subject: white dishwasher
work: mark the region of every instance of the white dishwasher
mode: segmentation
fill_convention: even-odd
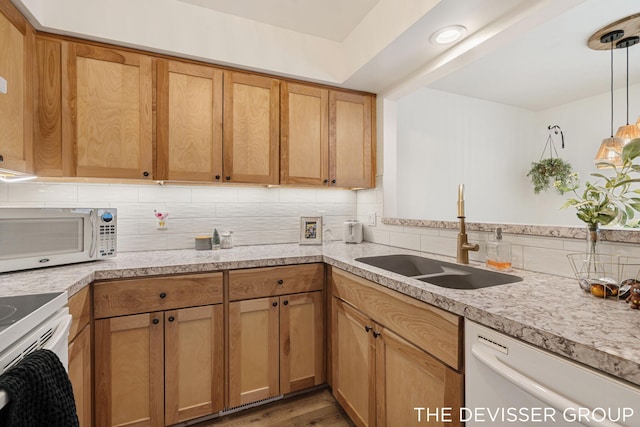
[[[607,375],[465,319],[465,404],[461,411],[461,419],[466,422],[466,426],[517,426],[523,425],[556,426],[640,427],[640,388],[628,384]]]

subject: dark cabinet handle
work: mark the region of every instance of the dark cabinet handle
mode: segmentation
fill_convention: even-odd
[[[221,176],[220,175],[216,175],[215,178],[216,180],[220,180]]]
[[[159,322],[159,319],[155,318],[152,320],[153,325],[154,323],[156,326]]]
[[[328,183],[328,179],[324,179],[323,183],[326,184]]]
[[[366,326],[365,325],[365,330],[367,333],[371,331],[372,327]]]
[[[174,316],[170,316],[168,319],[169,322],[173,322],[175,319],[175,317]]]
[[[282,303],[286,306],[290,303],[288,302],[290,301],[286,300]]]
[[[277,302],[273,302],[272,305],[274,307],[275,307],[279,304]]]
[[[3,155],[0,155],[0,162],[3,162],[4,160]]]
[[[373,331],[375,332],[373,332],[373,337],[376,338],[382,334],[378,332]]]
[[[281,285],[285,282],[284,281],[283,279],[279,279],[278,281],[277,279],[277,284],[280,285]]]
[[[334,179],[330,182],[335,185],[336,183],[336,179]]]
[[[159,294],[159,297],[162,299],[166,298],[167,294],[164,292],[163,292]]]
[[[230,182],[231,178],[230,176],[226,176],[225,178],[228,182],[229,180]]]
[[[148,177],[149,176],[149,172],[148,171],[144,171],[143,174],[144,177]]]

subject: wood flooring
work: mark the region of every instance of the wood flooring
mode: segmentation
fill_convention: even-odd
[[[325,388],[294,397],[274,402],[269,404],[193,425],[191,427],[223,427],[240,426],[271,427],[317,426],[322,427],[350,427],[354,426],[343,410],[334,399],[329,390]]]

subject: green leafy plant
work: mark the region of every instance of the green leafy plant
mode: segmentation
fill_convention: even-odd
[[[550,188],[553,182],[566,182],[569,178],[572,172],[572,168],[571,164],[557,157],[555,158],[548,158],[532,163],[532,167],[527,175],[531,180],[534,187],[534,193],[537,194],[544,190]],[[553,186],[560,194],[564,194],[564,186]]]
[[[640,178],[634,177],[634,174],[640,174],[640,165],[634,164],[634,160],[640,155],[640,138],[631,141],[624,147],[621,154],[622,164],[618,165],[607,161],[598,162],[614,169],[614,173],[611,177],[600,173],[594,173],[590,175],[605,181],[595,183],[585,182],[585,190],[579,195],[580,180],[577,173],[573,173],[564,181],[557,180],[553,185],[563,192],[572,192],[576,197],[568,199],[562,208],[572,206],[576,208],[578,218],[587,224],[590,229],[596,229],[599,225],[618,224],[625,225],[634,218],[634,212],[640,212],[640,189],[632,189],[632,184],[640,182]]]

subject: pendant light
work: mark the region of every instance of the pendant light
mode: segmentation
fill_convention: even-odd
[[[614,41],[620,39],[624,34],[624,30],[615,30],[602,35],[600,39],[601,43],[609,43],[611,52],[610,69],[610,81],[611,103],[611,137],[604,139],[596,155],[595,162],[597,168],[600,169],[616,166],[620,166],[622,163],[621,154],[623,146],[623,139],[613,136],[613,59]]]
[[[626,125],[621,126],[617,131],[615,136],[619,138],[623,139],[623,145],[625,145],[635,138],[640,138],[640,129],[636,124],[630,125],[629,122],[629,47],[637,44],[640,40],[640,36],[631,36],[621,40],[616,43],[617,48],[626,48]]]

